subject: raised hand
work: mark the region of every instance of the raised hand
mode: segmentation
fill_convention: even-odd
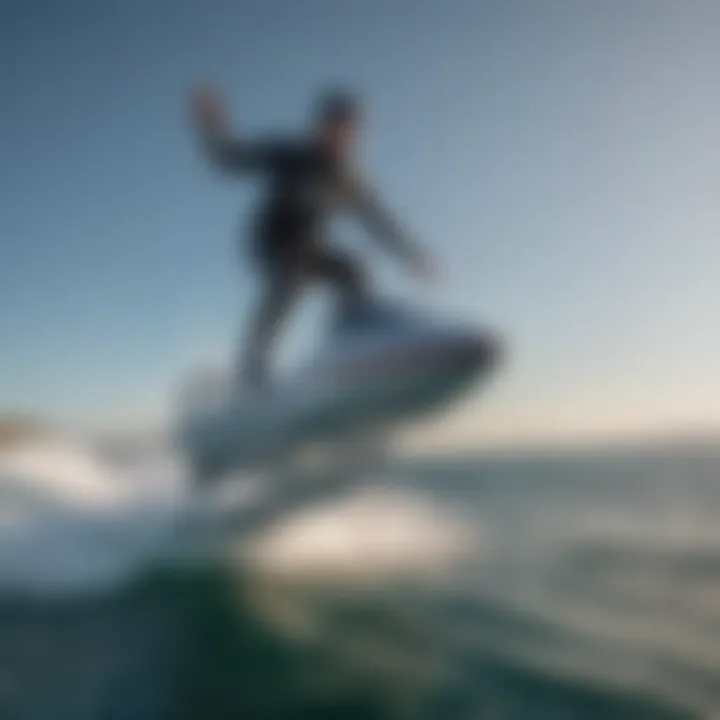
[[[226,120],[226,109],[224,101],[220,92],[215,88],[209,85],[205,85],[193,89],[190,94],[190,110],[193,120],[203,127],[211,129],[218,129],[224,127]]]

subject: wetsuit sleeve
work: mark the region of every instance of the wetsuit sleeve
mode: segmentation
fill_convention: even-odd
[[[284,152],[284,146],[282,142],[275,139],[266,139],[250,141],[233,139],[221,134],[205,131],[200,127],[199,136],[204,152],[213,164],[222,169],[229,172],[237,172],[266,169],[273,167],[279,162]]]
[[[368,231],[383,242],[389,250],[403,259],[410,262],[416,259],[417,254],[416,250],[403,229],[390,214],[380,201],[375,192],[364,183],[356,179],[349,179],[345,181],[346,196],[349,206]]]

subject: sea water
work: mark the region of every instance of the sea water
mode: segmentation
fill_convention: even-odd
[[[358,718],[631,719],[720,717],[720,449],[711,447],[664,447],[565,454],[445,457],[400,462],[338,496],[282,517],[250,536],[223,535],[210,553],[189,556],[175,552],[188,498],[182,463],[160,450],[109,458],[77,445],[38,443],[0,458],[0,716],[3,720],[233,718]]]

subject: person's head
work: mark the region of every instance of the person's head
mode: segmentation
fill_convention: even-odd
[[[314,119],[316,129],[322,142],[328,146],[334,153],[345,154],[351,151],[354,146],[360,123],[360,109],[359,102],[353,94],[345,90],[336,89],[323,93],[316,103]]]

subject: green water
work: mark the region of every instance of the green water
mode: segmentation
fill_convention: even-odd
[[[542,674],[521,671],[491,658],[479,658],[464,672],[477,674],[467,687],[459,689],[444,677],[439,648],[421,625],[414,625],[377,601],[336,600],[322,612],[333,619],[325,636],[313,639],[292,637],[280,632],[258,612],[257,588],[250,590],[230,568],[217,567],[164,568],[110,597],[67,601],[5,601],[0,608],[0,666],[3,670],[0,698],[2,720],[226,720],[241,718],[424,718],[469,717],[468,711],[504,718],[532,718],[549,717],[639,719],[684,717],[636,699],[625,698]]]

